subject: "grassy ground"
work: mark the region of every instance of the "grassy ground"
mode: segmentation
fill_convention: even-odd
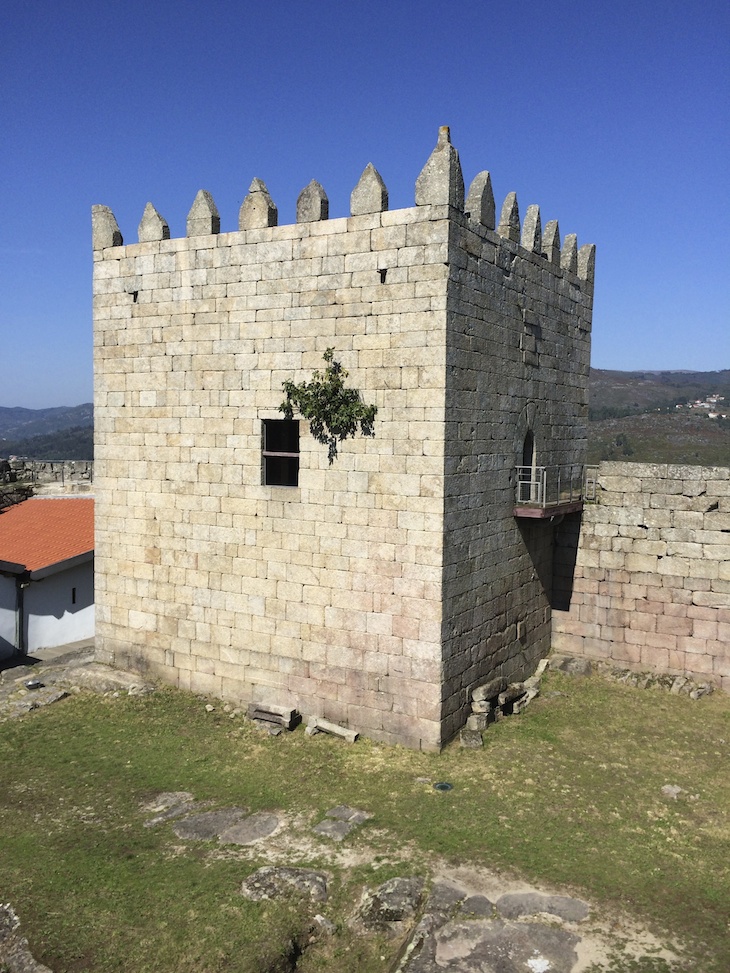
[[[364,884],[374,886],[395,874],[426,874],[434,857],[516,871],[532,882],[571,889],[610,911],[624,912],[656,931],[684,940],[689,950],[686,969],[723,973],[730,967],[730,778],[727,773],[730,736],[730,699],[720,694],[694,702],[655,690],[642,691],[592,678],[577,680],[554,673],[543,685],[543,695],[523,714],[489,728],[483,751],[450,748],[439,756],[359,741],[354,747],[324,736],[307,738],[301,730],[272,739],[220,708],[207,714],[202,700],[169,690],[145,697],[76,697],[0,726],[0,901],[13,903],[35,956],[57,973],[115,970],[260,973],[286,968],[276,965],[302,929],[304,915],[294,903],[250,903],[237,893],[244,877],[268,861],[249,849],[221,849],[216,843],[182,844],[168,825],[145,829],[141,805],[161,791],[186,790],[217,805],[286,810],[292,833],[288,862],[326,868],[332,876],[332,899],[320,909],[338,925],[338,936],[307,951],[301,970],[373,971],[386,968],[393,947],[352,937],[344,924]],[[340,802],[366,809],[375,816],[333,854],[331,841],[313,838],[308,826]],[[441,794],[417,778],[451,781],[454,790]],[[662,795],[665,783],[683,788],[676,801]]]

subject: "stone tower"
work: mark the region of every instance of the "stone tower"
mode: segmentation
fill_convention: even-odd
[[[497,220],[489,172],[478,173],[466,195],[459,158],[446,128],[416,182],[415,207],[390,212],[383,178],[368,164],[351,196],[351,217],[330,220],[324,188],[313,180],[300,194],[295,225],[277,226],[277,210],[263,182],[255,178],[240,210],[238,231],[221,233],[219,214],[210,193],[200,191],[188,216],[186,237],[171,239],[168,225],[150,203],[143,213],[138,242],[125,246],[111,209],[93,208],[95,369],[97,642],[99,658],[161,677],[177,686],[233,700],[284,704],[355,728],[373,738],[431,749],[440,747],[465,723],[471,688],[493,677],[526,677],[549,648],[554,542],[552,520],[515,517],[520,468],[583,464],[595,248],[561,240],[556,221],[541,229],[539,209],[530,205],[521,224],[516,195],[510,192]],[[374,437],[345,441],[332,465],[303,420],[282,420],[283,381],[309,379],[330,346],[366,402],[378,405]]]

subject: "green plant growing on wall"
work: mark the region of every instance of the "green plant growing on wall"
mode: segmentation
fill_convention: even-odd
[[[305,419],[309,420],[311,433],[317,441],[328,446],[328,458],[331,465],[337,455],[339,443],[357,434],[358,430],[365,436],[374,436],[374,420],[378,408],[374,405],[365,405],[358,389],[346,388],[344,382],[348,373],[334,357],[334,348],[328,348],[322,356],[327,364],[324,372],[315,369],[311,381],[298,384],[284,380],[283,387],[287,397],[278,408],[288,419],[292,419],[295,407]]]

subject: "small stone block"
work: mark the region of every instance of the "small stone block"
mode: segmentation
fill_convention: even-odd
[[[290,731],[296,726],[299,720],[298,714],[295,708],[283,707],[259,703],[252,703],[248,705],[247,714],[248,718],[254,721],[279,725]]]
[[[472,697],[473,701],[491,700],[496,698],[500,693],[506,689],[507,685],[506,679],[502,677],[498,677],[476,688],[472,693]]]
[[[500,706],[505,706],[517,699],[525,693],[524,683],[520,682],[511,684],[502,692],[498,696],[498,702]]]
[[[533,699],[539,695],[539,690],[535,687],[528,689],[524,696],[513,703],[512,711],[515,716],[524,711]]]
[[[483,747],[483,739],[481,733],[475,730],[464,728],[460,732],[460,743],[461,747],[466,748],[475,749]]]
[[[467,718],[466,727],[469,730],[478,731],[482,731],[487,728],[488,722],[488,713],[473,713]]]
[[[322,732],[340,737],[344,739],[349,743],[355,743],[359,736],[358,732],[323,719],[318,717],[311,717],[306,731],[309,736],[313,735],[317,732]]]

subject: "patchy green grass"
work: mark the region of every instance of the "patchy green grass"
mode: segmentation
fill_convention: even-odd
[[[426,873],[432,857],[517,872],[532,882],[570,888],[606,910],[623,912],[661,935],[668,932],[689,944],[688,970],[723,973],[730,967],[730,778],[727,773],[730,736],[730,698],[717,695],[694,702],[655,690],[641,691],[595,678],[576,680],[554,673],[543,683],[544,694],[523,714],[490,727],[480,752],[451,747],[439,756],[361,741],[352,747],[325,736],[307,738],[301,730],[272,739],[221,710],[206,714],[202,700],[167,689],[148,697],[77,697],[0,726],[0,901],[13,903],[36,958],[58,973],[119,970],[260,973],[287,968],[282,960],[300,935],[312,905],[248,902],[237,893],[243,878],[266,862],[263,851],[222,850],[216,843],[182,843],[168,824],[146,829],[140,805],[161,791],[184,790],[216,804],[285,810],[308,840],[291,845],[291,863],[326,868],[332,875],[330,902],[318,908],[338,925],[340,934],[307,950],[301,970],[376,971],[392,958],[393,945],[353,938],[345,924],[364,884],[372,886],[395,874]],[[348,864],[333,855],[332,843],[311,836],[307,826],[340,802],[366,809],[375,816],[337,849],[352,857]],[[440,794],[417,778],[451,781],[452,791]],[[661,794],[665,783],[683,788],[676,801]],[[661,967],[628,965],[615,970],[653,970]],[[357,857],[366,844],[371,855]]]

